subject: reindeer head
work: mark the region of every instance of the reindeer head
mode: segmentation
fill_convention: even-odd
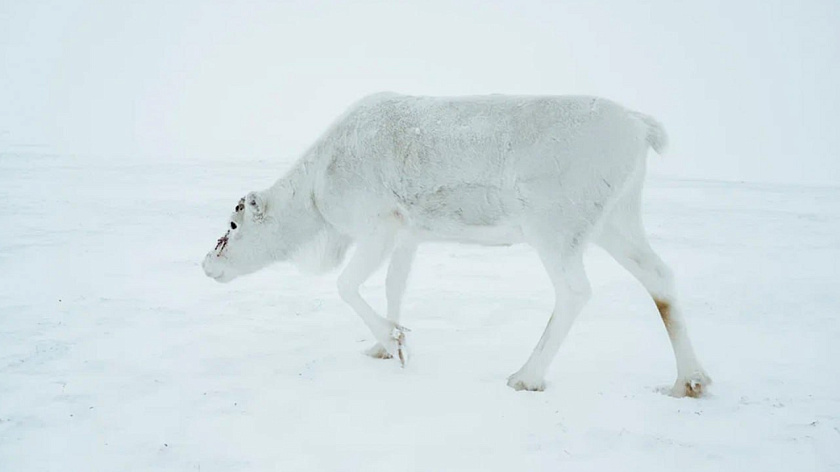
[[[271,244],[272,226],[267,217],[266,200],[262,194],[257,192],[252,192],[240,199],[229,219],[228,228],[223,236],[217,240],[215,248],[207,254],[202,265],[206,275],[220,282],[228,282],[238,276],[254,272],[267,265],[273,260],[271,256]]]

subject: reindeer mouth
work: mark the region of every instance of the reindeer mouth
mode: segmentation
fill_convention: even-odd
[[[225,249],[228,243],[229,239],[230,229],[222,237],[217,240],[217,244],[214,250],[217,252],[215,257],[219,257],[224,249]]]

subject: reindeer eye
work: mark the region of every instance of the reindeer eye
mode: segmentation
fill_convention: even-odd
[[[237,229],[237,226],[235,222],[231,222],[230,225],[231,229],[233,230]]]

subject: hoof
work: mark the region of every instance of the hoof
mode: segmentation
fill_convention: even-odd
[[[507,385],[517,391],[545,391],[545,382],[541,379],[529,379],[518,373],[517,373],[510,376],[507,381]]]
[[[364,354],[370,357],[377,359],[390,359],[394,357],[379,343],[376,343],[375,345],[368,349],[364,351]]]
[[[405,333],[409,331],[406,327],[391,323],[391,326],[384,336],[377,336],[378,343],[372,348],[365,353],[376,358],[387,359],[394,358],[399,360],[402,367],[404,367],[408,360],[408,354],[406,346],[406,338]]]
[[[704,372],[697,372],[687,377],[678,379],[675,383],[670,392],[671,396],[679,398],[685,397],[698,398],[704,396],[708,387],[712,382],[711,378]]]

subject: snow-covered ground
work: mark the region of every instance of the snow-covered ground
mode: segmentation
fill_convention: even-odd
[[[674,382],[675,367],[665,332],[652,302],[639,285],[600,250],[592,249],[586,260],[595,292],[551,368],[545,393],[515,392],[504,381],[528,357],[548,318],[554,297],[534,253],[525,246],[494,248],[438,244],[421,247],[403,311],[413,356],[407,368],[360,354],[373,343],[369,332],[334,291],[335,274],[313,279],[284,264],[222,286],[205,277],[198,263],[224,231],[228,213],[245,191],[267,187],[286,167],[281,162],[141,162],[3,155],[0,165],[0,471],[127,471],[142,470],[261,471],[720,470],[807,471],[840,469],[840,322],[840,189],[649,179],[645,215],[654,246],[675,269],[697,354],[715,381],[707,399],[674,399],[658,391]],[[381,271],[362,292],[379,307],[385,306]]]

